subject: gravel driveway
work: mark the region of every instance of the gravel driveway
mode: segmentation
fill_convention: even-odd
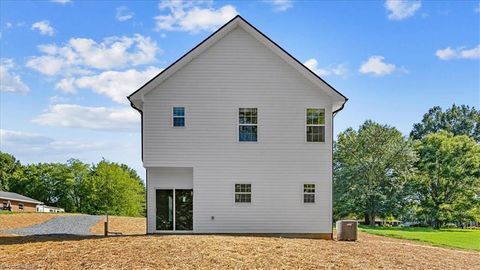
[[[89,228],[99,222],[102,217],[101,216],[85,215],[68,215],[66,216],[60,216],[49,220],[43,223],[28,227],[24,228],[6,230],[0,231],[4,233],[22,235],[59,235],[57,234],[66,235],[92,235]]]

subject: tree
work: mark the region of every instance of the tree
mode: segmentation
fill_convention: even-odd
[[[401,213],[404,202],[404,188],[407,180],[413,170],[412,166],[415,159],[415,155],[410,141],[406,140],[399,131],[394,128],[369,121],[367,121],[356,131],[350,128],[339,134],[338,139],[334,146],[334,208],[335,216],[339,218],[353,215],[357,217],[363,216],[367,224],[373,225],[377,216],[385,218],[392,215],[397,216]]]
[[[124,169],[121,165],[103,160],[93,167],[91,176],[84,182],[86,195],[85,202],[85,211],[92,214],[102,214],[108,211],[108,214],[132,216],[140,216],[144,214],[145,193],[145,189],[142,182],[132,177],[131,172]]]
[[[71,212],[75,211],[74,205],[74,175],[65,164],[57,163],[40,163],[26,165],[21,175],[17,177],[15,181],[11,183],[11,191],[36,199],[43,202],[48,205],[60,207],[64,208],[66,211]]]
[[[83,205],[84,201],[86,196],[87,196],[85,187],[85,183],[88,181],[88,177],[90,177],[91,169],[89,165],[84,163],[77,159],[71,159],[67,161],[67,165],[68,169],[72,172],[73,180],[72,196],[73,204],[72,211],[79,212],[84,212]]]
[[[416,164],[418,171],[415,177],[416,195],[419,205],[419,214],[431,223],[436,228],[440,228],[441,225],[448,221],[460,221],[473,220],[479,212],[480,202],[480,145],[475,142],[475,140],[465,135],[455,136],[451,133],[443,132],[430,134],[414,145],[419,158]]]
[[[21,173],[22,167],[21,163],[12,155],[0,151],[0,190],[7,191],[11,190],[10,189],[10,182],[13,181],[14,177],[19,174]]]
[[[480,142],[480,112],[473,107],[471,108],[466,105],[456,106],[455,103],[452,107],[443,112],[440,106],[436,106],[432,108],[424,115],[421,123],[415,123],[410,136],[416,140],[424,138],[427,134],[443,131],[451,132],[455,135],[467,135],[474,138],[476,142]]]

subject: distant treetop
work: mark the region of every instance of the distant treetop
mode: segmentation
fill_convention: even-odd
[[[413,129],[409,135],[414,139],[423,139],[427,134],[443,131],[451,132],[455,135],[466,135],[472,137],[478,144],[480,141],[480,111],[475,109],[475,107],[470,107],[467,105],[456,106],[455,104],[444,112],[441,107],[437,106],[430,109],[423,117],[422,122],[414,124]]]

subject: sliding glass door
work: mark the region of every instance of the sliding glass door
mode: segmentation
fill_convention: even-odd
[[[188,231],[193,230],[193,189],[158,189],[156,192],[156,230],[169,231],[167,230],[178,231]]]
[[[174,205],[173,204],[173,190],[156,190],[156,230],[173,230],[174,223],[173,210]]]

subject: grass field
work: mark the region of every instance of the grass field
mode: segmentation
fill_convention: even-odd
[[[447,229],[435,230],[431,228],[426,228],[412,227],[408,228],[390,227],[376,227],[360,226],[361,231],[377,235],[426,242],[435,245],[480,251],[480,230],[470,229]]]

